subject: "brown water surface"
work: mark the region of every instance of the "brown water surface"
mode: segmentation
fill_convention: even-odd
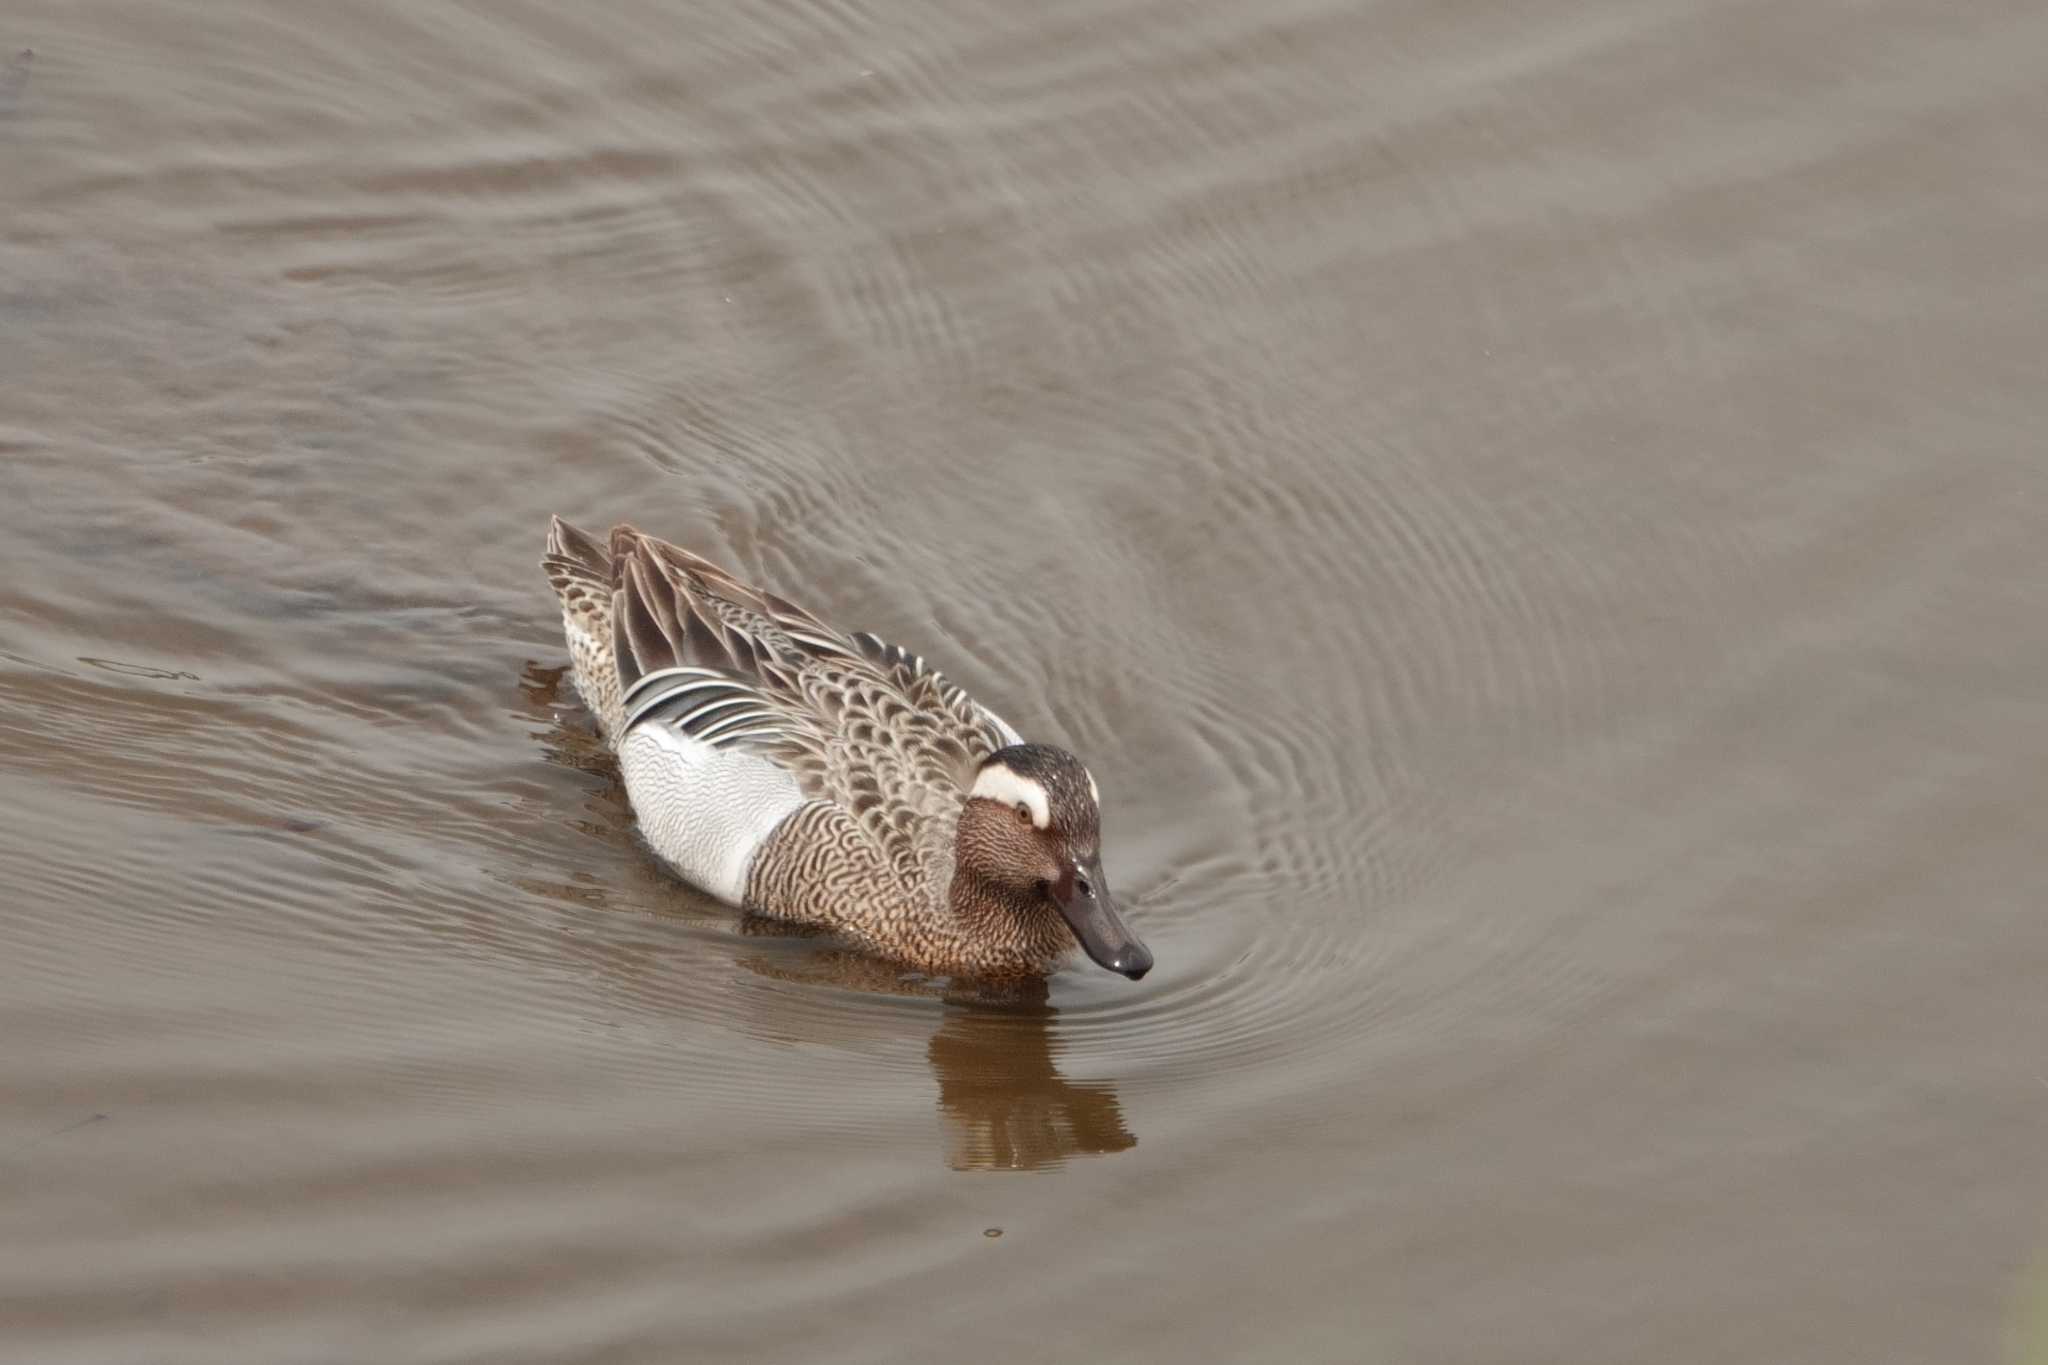
[[[1293,1361],[1671,1363],[2048,1361],[2048,8],[2035,3],[1332,3],[494,3],[15,0],[0,24],[0,1358],[30,1362]],[[654,867],[573,693],[538,551],[550,511],[598,527],[626,517],[936,659],[1028,732],[1082,752],[1106,790],[1109,868],[1161,965],[1139,985],[1077,966],[1036,996],[909,981],[822,938],[755,934]]]

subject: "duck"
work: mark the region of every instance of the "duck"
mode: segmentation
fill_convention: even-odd
[[[1097,965],[1136,981],[1154,966],[1153,954],[1124,921],[1102,870],[1100,791],[1089,769],[1065,747],[1033,742],[917,654],[868,632],[845,632],[781,595],[745,581],[701,556],[621,523],[603,540],[552,517],[541,565],[559,600],[574,684],[614,754],[637,825],[650,849],[685,882],[745,913],[828,929],[866,951],[930,974],[990,978],[1045,977],[1079,949]]]

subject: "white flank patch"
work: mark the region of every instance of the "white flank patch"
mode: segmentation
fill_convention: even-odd
[[[760,755],[741,749],[722,749],[687,737],[658,721],[632,727],[617,751],[630,802],[652,847],[688,881],[729,904],[741,906],[753,858],[783,819],[803,803],[796,777]]]
[[[1049,826],[1049,800],[1044,788],[1036,781],[1016,773],[999,762],[982,769],[970,793],[971,797],[991,799],[1011,806],[1022,805],[1028,809],[1035,827],[1042,830]]]

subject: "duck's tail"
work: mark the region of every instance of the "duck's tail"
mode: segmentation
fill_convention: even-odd
[[[593,607],[601,606],[608,609],[612,577],[612,561],[606,547],[592,536],[556,516],[551,518],[546,547],[541,563],[551,584],[562,599],[565,611],[577,604],[576,599],[589,595]]]
[[[604,546],[586,533],[556,517],[552,518],[542,565],[559,598],[576,686],[605,732],[615,740],[619,728],[621,696],[612,643],[613,560]]]

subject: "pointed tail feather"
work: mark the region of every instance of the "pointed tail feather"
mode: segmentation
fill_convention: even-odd
[[[608,601],[612,585],[613,563],[604,546],[587,534],[556,516],[551,519],[545,552],[541,562],[551,584],[568,605],[584,592],[592,593],[597,604]]]

